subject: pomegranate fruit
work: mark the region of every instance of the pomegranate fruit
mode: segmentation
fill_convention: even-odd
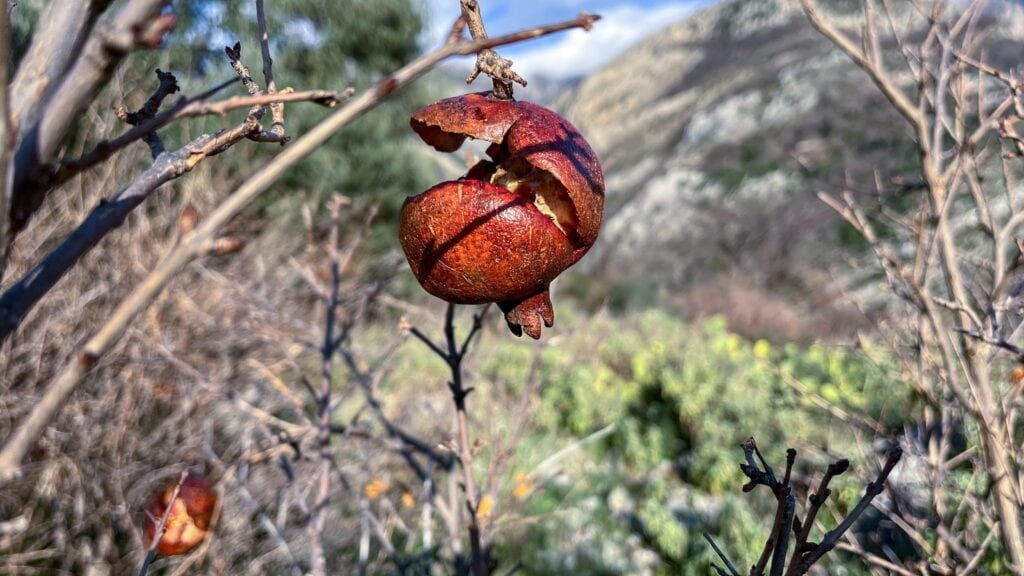
[[[210,488],[204,476],[190,471],[181,485],[176,499],[172,500],[177,482],[170,484],[157,494],[147,508],[146,533],[147,547],[154,540],[161,519],[169,506],[171,507],[163,532],[157,544],[157,550],[164,555],[184,555],[199,545],[206,536],[217,501],[216,493]]]
[[[419,110],[411,119],[412,128],[429,144],[441,152],[454,152],[468,138],[489,141],[488,160],[481,160],[458,180],[443,182],[405,201],[400,216],[400,242],[416,278],[428,293],[455,304],[480,304],[495,301],[503,311],[511,332],[540,338],[542,324],[551,328],[555,319],[548,286],[563,271],[578,261],[597,239],[603,217],[604,179],[597,157],[580,133],[565,118],[532,103],[497,99],[484,92],[446,99]]]

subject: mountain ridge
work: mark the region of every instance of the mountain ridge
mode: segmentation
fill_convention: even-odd
[[[824,323],[800,327],[811,332],[834,333],[834,323],[850,321],[847,314],[830,317],[842,292],[872,277],[846,274],[837,281],[837,259],[851,240],[836,216],[815,197],[819,190],[871,190],[876,167],[891,178],[914,180],[919,166],[910,131],[867,76],[810,26],[797,0],[726,0],[653,34],[559,97],[553,104],[585,134],[607,169],[606,218],[601,239],[579,265],[583,272],[605,283],[640,283],[687,309],[705,307],[695,313],[729,313],[735,302],[708,303],[709,286],[739,286],[750,298],[770,303],[784,318],[822,316]],[[1019,6],[1006,6],[988,43],[993,61],[1019,62],[1024,23]],[[823,11],[855,38],[862,19],[856,1],[819,1]],[[895,12],[893,23],[911,39],[922,32],[908,24],[912,16],[906,8]],[[890,34],[882,49],[897,56],[889,68],[895,72],[902,65]],[[978,25],[995,26],[993,18]]]

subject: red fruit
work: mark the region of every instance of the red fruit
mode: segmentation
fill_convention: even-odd
[[[411,119],[412,128],[429,144],[443,152],[455,152],[467,137],[491,141],[487,152],[491,159],[476,163],[462,179],[442,183],[406,201],[401,212],[400,241],[416,278],[430,294],[459,305],[498,302],[513,333],[539,338],[542,323],[550,328],[554,321],[548,286],[559,274],[582,257],[597,238],[601,224],[604,199],[604,177],[595,154],[573,125],[553,112],[531,103],[496,99],[486,94],[470,94],[444,100],[419,110]]]
[[[157,544],[157,550],[164,555],[184,555],[200,544],[207,534],[217,500],[216,493],[210,488],[204,476],[190,471],[178,491],[178,497],[172,501],[177,482],[172,483],[156,495],[147,508],[146,533],[146,543],[148,547],[153,539],[160,521],[170,504],[171,509],[166,522],[164,531]]]

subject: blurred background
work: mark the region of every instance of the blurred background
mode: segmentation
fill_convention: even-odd
[[[867,77],[809,26],[797,0],[644,1],[574,0],[527,2],[480,0],[490,35],[575,17],[582,9],[603,17],[589,34],[576,30],[498,50],[530,84],[515,95],[558,111],[576,125],[601,158],[607,181],[605,221],[598,244],[552,286],[557,323],[537,342],[512,337],[494,309],[465,360],[472,434],[479,443],[476,469],[485,496],[484,535],[498,574],[707,574],[714,556],[701,535],[710,531],[740,566],[753,563],[770,528],[775,501],[766,493],[743,494],[739,444],[753,434],[770,462],[782,468],[787,447],[799,450],[798,476],[810,483],[838,456],[852,459],[854,471],[833,483],[835,503],[821,522],[832,527],[859,498],[885,446],[912,438],[920,402],[885,332],[896,305],[865,241],[815,195],[848,190],[898,212],[921,182],[919,159],[909,130]],[[353,256],[342,277],[344,353],[333,370],[336,471],[327,517],[326,546],[332,573],[449,573],[467,544],[446,513],[459,515],[459,476],[445,445],[454,435],[447,365],[405,330],[412,325],[440,343],[446,306],[423,292],[409,271],[396,238],[397,214],[404,198],[466,171],[466,152],[443,155],[417,140],[407,125],[413,111],[442,97],[490,88],[486,78],[466,87],[471,58],[447,63],[337,136],[264,195],[229,231],[247,243],[238,254],[203,259],[181,275],[71,399],[31,455],[24,479],[0,493],[0,521],[18,520],[21,529],[0,533],[0,574],[125,574],[141,561],[143,510],[152,493],[189,466],[208,474],[222,498],[213,535],[197,553],[158,560],[153,573],[292,574],[308,570],[308,524],[315,465],[307,383],[318,379],[333,203],[342,245]],[[6,437],[62,363],[175,241],[179,213],[191,203],[202,216],[276,152],[277,146],[244,143],[160,190],[47,296],[0,352],[0,438]],[[459,12],[459,0],[269,0],[268,7],[277,86],[359,90],[441,41]],[[124,130],[111,109],[139,107],[155,87],[154,67],[174,72],[187,96],[233,77],[222,47],[241,41],[243,62],[259,70],[255,9],[242,0],[194,0],[173,3],[180,22],[163,49],[133,55],[80,124],[68,149],[80,152]],[[141,143],[62,187],[15,243],[5,286],[20,276],[96,204],[152,160]],[[1015,67],[1023,53],[1024,19],[1017,4],[994,1],[983,19],[986,60]],[[899,559],[918,560],[926,554],[881,512],[871,511],[854,530],[864,546]],[[909,454],[891,485],[905,506],[928,504],[922,456]],[[182,121],[160,132],[169,149],[245,117]],[[20,0],[13,12],[15,59],[24,52],[43,7],[42,0]],[[301,135],[328,113],[317,106],[293,103],[285,108],[289,135]],[[860,1],[819,0],[845,28],[856,31],[862,18]],[[820,574],[870,574],[855,553],[830,556]],[[917,39],[909,3],[896,2],[901,25]],[[473,311],[459,308],[458,333],[469,331]],[[999,574],[998,549],[983,564]]]

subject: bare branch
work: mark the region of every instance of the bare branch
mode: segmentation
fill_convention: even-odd
[[[257,19],[259,28],[263,70],[268,96],[278,93],[273,74],[273,62],[269,47],[269,36],[263,0],[256,0]],[[277,101],[270,104],[272,117],[272,126],[270,132],[285,140],[284,106],[282,101]]]
[[[923,125],[923,121],[918,110],[917,106],[913,105],[899,87],[860,49],[841,31],[821,16],[813,0],[800,0],[805,12],[812,26],[830,40],[853,60],[859,66],[866,71],[874,82],[900,113],[918,130]]]
[[[82,47],[92,31],[96,21],[113,0],[66,0],[50,2],[39,20],[31,44],[11,82],[11,121],[20,133],[25,133],[38,119],[39,112],[59,86],[62,78],[80,55]]]
[[[783,504],[780,509],[782,512],[773,552],[770,570],[770,576],[782,576],[786,566],[786,559],[788,551],[788,543],[795,516],[796,500],[794,495],[791,490],[787,490]]]
[[[475,450],[469,439],[469,425],[466,404],[466,399],[473,389],[464,387],[462,361],[471,342],[480,329],[489,305],[484,306],[475,316],[472,328],[460,346],[456,338],[454,320],[456,304],[449,304],[446,311],[444,329],[446,349],[437,345],[430,339],[417,330],[410,329],[429,349],[439,356],[448,364],[451,374],[449,385],[456,410],[457,437],[454,448],[463,473],[463,489],[466,509],[469,515],[469,531],[471,547],[471,568],[474,576],[485,576],[487,572],[485,554],[481,544],[481,532],[478,514],[479,494],[476,485],[473,468],[473,457]]]
[[[120,225],[137,206],[162,185],[190,171],[207,157],[217,154],[250,134],[259,131],[259,125],[252,119],[216,136],[203,135],[174,152],[162,154],[149,169],[138,175],[135,180],[109,199],[101,201],[69,236],[0,297],[0,343],[8,338],[38,301],[86,254],[105,236]]]
[[[751,576],[762,576],[770,560],[772,564],[771,575],[776,576],[778,570],[783,569],[789,529],[795,509],[795,499],[791,503],[792,491],[789,481],[796,454],[794,449],[787,450],[787,465],[783,483],[779,482],[773,471],[763,457],[753,437],[749,437],[742,445],[746,462],[739,466],[750,481],[743,486],[743,492],[750,492],[760,485],[768,487],[773,493],[778,503],[772,529],[757,562],[751,570]],[[757,460],[753,459],[756,454]]]
[[[463,354],[458,351],[454,328],[454,320],[455,304],[449,304],[445,322],[445,332],[448,349],[448,359],[452,377],[449,383],[456,409],[456,418],[458,433],[457,453],[463,472],[464,489],[466,507],[469,514],[469,528],[471,548],[471,563],[474,576],[486,576],[487,572],[485,553],[481,545],[480,527],[478,514],[479,494],[476,487],[473,466],[473,455],[476,449],[469,441],[469,424],[465,401],[472,389],[464,386],[462,368]],[[466,339],[467,346],[476,330],[475,328]]]
[[[143,47],[156,47],[175,23],[173,15],[160,15],[161,10],[170,0],[134,0],[126,4],[114,20],[102,26],[85,44],[76,62],[61,78],[59,86],[41,110],[39,119],[30,126],[24,126],[15,156],[14,193],[10,209],[11,233],[16,234],[22,229],[52,187],[56,164],[56,155],[74,123],[109,79],[118,64],[133,50]]]
[[[290,576],[303,576],[304,572],[298,560],[282,535],[273,522],[262,509],[259,503],[244,484],[237,476],[233,468],[225,471],[224,477],[231,486],[235,488],[244,503],[255,515],[258,523],[276,545],[281,554],[288,563]],[[208,440],[204,444],[204,451],[206,459],[213,465],[220,469],[225,469],[225,464],[213,450]]]
[[[235,70],[243,84],[251,96],[256,97],[263,96],[263,92],[252,78],[248,68],[241,61],[241,44],[237,43],[232,47],[226,47],[225,51],[228,56],[232,66]],[[248,136],[252,140],[263,142],[277,142],[283,146],[288,140],[283,131],[283,114],[281,129],[276,131],[261,131],[256,134]],[[250,115],[257,120],[261,120],[264,113],[264,107],[254,105],[250,110]],[[265,54],[265,63],[270,54]]]
[[[261,107],[276,102],[310,102],[332,108],[355,93],[352,87],[340,92],[327,90],[283,91],[273,95],[245,96],[237,96],[214,102],[205,101],[213,94],[237,82],[232,79],[190,99],[181,101],[172,108],[137,126],[114,140],[100,142],[94,149],[77,159],[69,160],[64,162],[56,178],[57,185],[66,181],[75,175],[106,160],[125,147],[153,132],[179,119],[209,115],[226,116],[228,112],[241,108]]]
[[[792,573],[797,575],[804,574],[822,557],[834,548],[844,533],[849,530],[856,521],[867,509],[871,504],[872,500],[883,491],[889,475],[902,457],[902,449],[894,445],[887,453],[886,460],[875,481],[868,485],[862,498],[837,527],[829,531],[815,548],[802,557],[799,563]]]
[[[170,95],[179,91],[176,77],[171,73],[155,69],[160,84],[154,93],[138,111],[129,113],[123,108],[117,108],[116,115],[131,126],[136,126],[154,118],[163,102]],[[151,131],[142,138],[150,148],[154,160],[165,151],[163,143],[155,131]]]
[[[814,0],[801,0],[810,22],[868,74],[897,111],[913,125],[925,188],[907,238],[871,240],[870,226],[857,228],[879,254],[890,255],[909,249],[914,260],[912,274],[892,274],[901,269],[884,256],[879,259],[888,276],[907,283],[892,283],[893,292],[910,302],[905,343],[912,342],[913,351],[894,350],[915,361],[916,387],[928,401],[922,413],[930,464],[937,472],[931,514],[938,519],[938,527],[919,518],[908,520],[906,510],[891,516],[895,524],[936,535],[933,558],[937,570],[959,573],[975,556],[954,534],[969,522],[997,525],[1010,572],[1024,575],[1024,528],[1021,524],[1022,477],[1018,454],[1016,401],[1010,402],[1012,388],[996,385],[995,349],[1008,351],[1020,361],[1024,349],[1008,341],[1019,327],[1020,260],[1014,250],[1014,228],[1023,221],[1008,159],[1024,156],[1024,141],[1014,126],[1024,114],[1021,85],[1014,76],[996,69],[974,54],[980,45],[977,33],[984,2],[958,3],[959,14],[947,14],[953,3],[913,1],[924,35],[915,51],[903,41],[910,36],[897,30],[890,0],[883,0],[891,27],[918,91],[915,105],[869,54],[872,49],[858,49],[837,27],[818,13]],[[966,426],[979,429],[978,458],[970,458],[975,473],[992,479],[988,493],[970,503],[965,491],[956,510],[948,510],[944,479],[950,459],[951,440]],[[989,189],[986,139],[996,135],[1002,153],[1003,197]],[[966,231],[954,207],[969,194],[975,206],[970,220],[981,229],[981,236]],[[987,75],[1007,87],[1005,99],[989,95]],[[858,219],[850,208],[830,198],[832,204],[856,227]],[[873,30],[866,29],[861,39],[866,47],[878,40]],[[928,550],[930,537],[922,534],[914,540]],[[979,249],[989,249],[990,259],[976,257]]]
[[[9,83],[10,44],[11,40],[9,16],[10,7],[0,9],[0,284],[2,284],[5,275],[9,244],[8,223],[8,212],[12,187],[10,160],[14,137],[16,133],[10,112]]]
[[[499,99],[511,99],[513,95],[512,81],[525,87],[528,83],[511,69],[513,62],[501,57],[493,49],[485,49],[479,53],[473,69],[467,80],[467,84],[472,83],[481,72],[492,78],[493,82],[493,94]],[[482,16],[481,10],[477,0],[460,0],[462,14],[469,27],[471,37],[475,40],[481,40],[488,39]]]
[[[0,342],[6,340],[36,303],[87,253],[105,236],[121,224],[130,212],[161,185],[188,172],[206,157],[219,153],[244,138],[257,140],[262,128],[251,115],[245,122],[215,137],[201,136],[172,154],[170,158],[160,158],[150,169],[136,177],[135,181],[110,199],[102,202],[71,235],[0,297]],[[351,94],[350,90],[340,93],[319,90],[232,98],[214,103],[202,101],[209,95],[234,81],[219,86],[197,97],[183,102],[163,114],[152,116],[161,99],[177,87],[173,76],[158,70],[161,86],[143,109],[133,115],[125,114],[126,121],[142,121],[135,128],[114,141],[101,143],[79,160],[65,166],[56,177],[59,182],[110,157],[118,150],[137,140],[155,134],[156,129],[179,118],[209,114],[225,114],[230,110],[248,106],[260,110],[261,105],[277,98],[288,101],[311,101],[330,107]],[[224,252],[223,239],[211,239],[211,247],[216,240],[221,242],[218,251]],[[276,135],[269,134],[270,141],[278,141]]]
[[[822,505],[832,493],[828,487],[833,478],[847,471],[850,463],[844,459],[829,465],[816,493],[810,497],[810,507],[803,522],[796,517],[796,501],[791,484],[791,473],[797,452],[792,449],[787,450],[786,472],[781,483],[764,460],[752,437],[742,444],[746,461],[739,466],[750,481],[742,487],[744,492],[748,492],[760,485],[768,487],[774,494],[777,502],[775,520],[761,556],[750,572],[751,576],[763,575],[769,556],[771,560],[770,575],[775,576],[799,576],[807,573],[811,566],[836,546],[839,540],[871,504],[872,500],[884,490],[885,482],[902,455],[902,450],[896,445],[888,453],[885,463],[876,480],[868,485],[861,500],[836,528],[828,532],[819,544],[808,543],[808,536]],[[797,538],[792,553],[787,562],[789,552],[788,542],[791,530]],[[716,546],[716,551],[735,574],[735,570]]]
[[[329,292],[324,302],[325,308],[323,339],[321,350],[321,389],[315,400],[318,408],[317,437],[319,467],[313,510],[308,527],[310,539],[310,552],[313,574],[317,576],[327,576],[326,558],[322,539],[331,486],[330,477],[333,464],[333,457],[331,453],[331,423],[332,415],[331,400],[333,381],[333,363],[337,345],[335,333],[340,292],[342,265],[338,252],[339,220],[341,202],[335,201],[330,205],[331,225],[327,247],[330,272]]]
[[[837,548],[853,553],[870,565],[879,567],[892,573],[902,576],[920,576],[919,573],[911,571],[900,565],[871,553],[860,546],[844,542],[838,544]]]
[[[1013,354],[1020,360],[1024,360],[1024,348],[1013,344],[1005,340],[1005,339],[984,334],[976,330],[971,330],[957,327],[956,332],[978,341],[1007,351]]]

